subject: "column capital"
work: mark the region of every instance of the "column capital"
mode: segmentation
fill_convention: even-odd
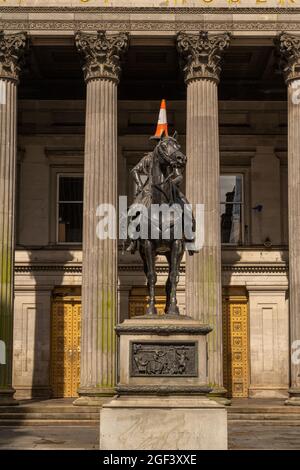
[[[283,32],[274,39],[274,44],[277,50],[279,58],[279,66],[284,76],[285,80],[287,84],[292,81],[300,79],[300,36],[296,36]]]
[[[217,35],[210,35],[210,37],[206,31],[201,31],[197,34],[187,34],[183,32],[179,32],[177,36],[177,49],[184,61],[183,69],[185,77],[185,82],[187,83],[193,80],[205,79],[209,79],[218,83],[221,69],[220,64],[223,51],[230,45],[230,34],[226,33]]]
[[[129,44],[129,33],[121,33],[114,35],[107,35],[105,31],[98,31],[97,34],[92,34],[77,32],[75,36],[75,43],[78,51],[82,59],[83,64],[82,66],[86,82],[93,79],[104,79],[113,81],[118,84],[121,71],[120,60],[121,56],[126,52]]]
[[[0,31],[0,79],[5,79],[12,80],[17,82],[19,78],[19,74],[21,69],[22,61],[24,57],[25,49],[27,42],[27,34],[24,32],[13,34],[6,34],[2,31]]]

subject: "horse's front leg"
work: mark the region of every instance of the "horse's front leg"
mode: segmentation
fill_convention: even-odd
[[[179,269],[180,265],[184,252],[184,244],[182,240],[175,240],[172,245],[171,254],[170,270],[169,275],[168,282],[170,283],[169,287],[170,291],[169,296],[169,304],[167,310],[167,314],[179,315],[179,309],[177,305],[177,296],[176,292],[179,275]]]
[[[157,314],[157,310],[155,306],[155,287],[157,279],[155,268],[155,253],[154,244],[149,240],[145,240],[144,245],[144,251],[147,264],[147,275],[149,294],[149,306],[147,307],[146,314]]]

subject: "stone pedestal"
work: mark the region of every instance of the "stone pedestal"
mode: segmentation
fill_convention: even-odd
[[[103,406],[100,412],[100,450],[116,450],[145,449],[157,450],[172,449],[227,449],[227,417],[225,408],[205,396],[212,390],[207,383],[207,344],[206,335],[211,331],[210,327],[185,316],[170,316],[166,315],[161,317],[147,315],[125,321],[116,328],[119,339],[119,355],[117,392],[119,396]]]
[[[15,391],[12,386],[13,327],[14,295],[14,260],[15,238],[15,186],[17,145],[16,141],[17,129],[17,87],[20,69],[20,60],[24,53],[26,42],[26,35],[22,33],[7,35],[0,32],[0,130],[0,248],[0,350],[1,354],[0,361],[0,405],[13,405],[17,404],[13,397]]]
[[[117,326],[116,330],[119,337],[119,360],[117,393],[191,393],[206,394],[212,389],[208,386],[207,367],[207,344],[206,335],[211,331],[210,327],[188,317],[184,316],[165,316],[155,318],[152,314],[128,320]]]
[[[208,357],[209,381],[217,395],[224,395],[226,392],[223,386],[222,321],[221,270],[220,208],[219,183],[220,175],[219,148],[218,109],[218,99],[217,88],[220,71],[220,61],[223,50],[229,45],[229,34],[209,35],[202,30],[198,35],[181,33],[177,36],[177,44],[178,50],[183,60],[183,67],[187,89],[187,131],[186,136],[188,161],[187,166],[187,198],[193,205],[202,204],[204,212],[204,244],[194,256],[187,256],[186,263],[186,311],[194,318],[213,327],[213,331],[208,340]]]
[[[104,405],[100,414],[100,450],[227,450],[227,412],[224,407],[205,397],[189,396],[150,397],[146,396],[121,396]]]
[[[115,376],[115,340],[114,327],[116,323],[117,301],[117,234],[115,228],[117,224],[105,235],[98,225],[101,217],[108,217],[110,222],[117,217],[117,89],[120,73],[120,56],[127,49],[128,37],[126,33],[110,36],[100,31],[97,35],[80,33],[76,34],[76,44],[83,61],[83,69],[87,86],[84,176],[83,258],[82,315],[81,358],[80,387],[78,391],[80,397],[75,401],[75,405],[98,405],[103,402],[103,398],[114,394]]]
[[[300,370],[299,355],[296,350],[299,348],[300,330],[300,278],[299,274],[300,256],[300,105],[299,101],[300,75],[300,36],[293,36],[282,32],[275,41],[281,61],[281,66],[288,89],[288,198],[289,220],[289,305],[290,327],[290,342],[291,346],[290,355],[290,372],[291,378],[290,399],[285,403],[289,405],[300,405]]]

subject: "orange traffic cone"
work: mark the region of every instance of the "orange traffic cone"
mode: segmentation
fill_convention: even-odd
[[[162,99],[160,107],[160,109],[157,126],[156,130],[155,135],[150,138],[153,139],[157,139],[159,140],[163,135],[168,136],[168,127],[167,118],[166,107],[166,103],[165,99]]]

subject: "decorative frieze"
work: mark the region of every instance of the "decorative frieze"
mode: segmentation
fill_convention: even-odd
[[[197,365],[197,342],[168,342],[131,342],[130,346],[131,350],[130,352],[131,356],[130,364],[131,368],[130,373],[131,377],[142,377],[149,376],[170,377],[174,376],[189,377],[196,377],[198,368]]]
[[[183,69],[186,83],[187,83],[193,80],[204,79],[209,79],[218,82],[221,69],[220,64],[223,51],[229,46],[230,40],[230,34],[226,33],[219,35],[208,35],[208,31],[200,31],[198,35],[188,34],[181,32],[177,35],[177,48],[184,61]]]
[[[176,14],[176,20],[164,19],[161,14],[159,21],[154,18],[149,20],[149,15],[143,15],[139,20],[122,18],[121,20],[111,14],[109,19],[105,20],[101,20],[95,19],[95,14],[91,14],[91,19],[76,19],[72,18],[67,20],[49,19],[49,14],[46,18],[17,20],[12,15],[12,19],[0,19],[0,29],[7,31],[40,31],[52,34],[58,31],[89,31],[93,32],[99,30],[117,31],[121,32],[144,31],[150,32],[157,31],[169,32],[173,33],[177,31],[187,31],[187,32],[203,30],[215,32],[232,31],[230,32],[256,31],[271,32],[276,33],[280,30],[294,32],[299,32],[300,28],[300,22],[295,16],[295,12],[293,17],[280,21],[280,12],[277,11],[278,19],[274,21],[271,10],[268,15],[263,15],[263,9],[260,9],[261,16],[256,13],[256,18],[248,21],[232,16],[232,20],[221,20],[222,9],[215,9],[216,18],[211,17],[209,21],[202,19],[195,20],[195,15],[191,15],[190,19],[182,18],[180,14]],[[250,19],[253,11],[247,11]],[[288,14],[287,9],[283,13]],[[238,12],[242,13],[241,8]]]
[[[26,44],[26,33],[23,32],[14,34],[6,34],[2,31],[0,31],[0,79],[7,79],[11,80],[18,81],[24,55]]]
[[[121,72],[120,60],[122,55],[126,52],[129,42],[129,37],[128,33],[122,33],[115,35],[108,36],[105,31],[99,30],[97,35],[77,32],[75,36],[75,42],[84,64],[82,66],[86,82],[92,79],[104,79],[111,80],[118,84]]]

